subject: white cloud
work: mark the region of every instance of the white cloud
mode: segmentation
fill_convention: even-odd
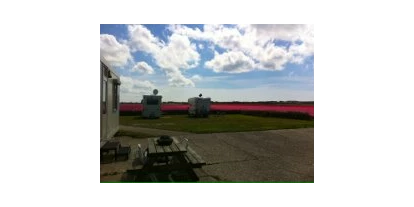
[[[193,75],[190,79],[194,81],[201,81],[203,79],[202,76],[198,75]]]
[[[213,38],[214,43],[218,45],[223,48],[230,50],[242,50],[243,44],[249,43],[246,41],[246,37],[243,37],[243,36],[238,29],[225,27],[221,25],[218,26],[216,25],[209,27],[208,25],[204,27],[210,34],[214,35]]]
[[[208,40],[211,41],[213,37],[212,34],[209,34],[200,30],[201,29],[197,28],[192,29],[185,26],[179,25],[171,25],[167,28],[171,31],[176,34],[180,34],[188,37],[194,39],[204,40]]]
[[[288,41],[294,43],[288,48],[290,49],[285,49],[287,53],[284,57],[289,62],[295,63],[302,64],[304,59],[314,53],[314,38],[313,25],[296,24],[294,25],[282,25],[274,24],[272,25],[255,25],[243,26],[243,30],[247,32],[256,33],[258,38],[262,39],[265,41],[281,40]],[[300,44],[296,43],[301,40]]]
[[[128,28],[130,39],[130,45],[133,51],[142,51],[151,54],[158,53],[160,49],[163,45],[161,41],[151,33],[152,32],[145,27],[141,25],[129,25]]]
[[[191,43],[187,36],[177,34],[173,34],[168,38],[168,42],[167,44],[160,40],[152,34],[150,30],[141,25],[129,25],[128,28],[131,41],[130,44],[133,49],[145,52],[152,56],[159,67],[164,70],[167,75],[169,82],[171,86],[195,86],[193,81],[183,76],[180,70],[191,69],[199,65],[200,56],[196,50],[196,45]]]
[[[100,37],[100,52],[103,57],[114,66],[118,67],[126,65],[129,61],[133,61],[133,59],[130,53],[129,47],[127,45],[119,43],[113,35],[105,34],[101,34]]]
[[[308,25],[302,24],[254,24],[252,25],[239,25],[238,27],[246,32],[252,33],[256,33],[257,37],[264,40],[277,40],[294,41],[300,39],[301,39],[301,35],[305,33],[307,29]]]
[[[242,35],[240,33],[237,29],[233,28],[224,27],[223,25],[204,25],[203,32],[198,28],[189,28],[185,26],[179,25],[173,25],[168,28],[174,33],[180,34],[188,37],[194,39],[212,42],[217,45],[223,48],[228,49],[232,49],[239,46],[240,39]]]
[[[237,73],[247,72],[253,70],[255,65],[253,60],[249,57],[245,55],[241,52],[236,52],[230,51],[232,52],[227,52],[222,54],[218,54],[216,51],[214,58],[211,60],[206,62],[205,65],[207,68],[211,68],[214,72]]]
[[[152,94],[152,90],[156,88],[154,84],[151,82],[147,80],[142,80],[134,79],[130,77],[122,76],[120,76],[121,82],[120,92],[120,96],[121,102],[138,102],[140,101],[142,97],[140,96],[147,94]]]
[[[167,75],[169,83],[170,86],[181,87],[189,86],[191,87],[195,87],[195,85],[193,81],[189,79],[184,77],[181,72],[173,71],[169,71],[171,72],[167,72]]]
[[[272,44],[267,44],[266,46],[259,48],[261,49],[251,51],[251,55],[255,60],[259,61],[258,68],[258,69],[271,70],[282,70],[285,64],[289,61],[289,57],[288,53],[283,47],[279,47]]]
[[[282,70],[287,62],[302,64],[305,58],[313,54],[313,25],[238,25],[234,27],[226,27],[222,25],[204,25],[203,31],[197,28],[193,29],[180,25],[173,25],[169,27],[172,32],[186,36],[193,39],[210,42],[228,51],[240,51],[254,60],[258,62],[256,69],[273,70]],[[273,43],[277,40],[289,41],[292,45],[288,48],[284,46],[279,46]]]
[[[204,48],[203,44],[199,43],[201,44],[198,44],[198,47],[200,50],[204,49]]]
[[[154,74],[154,69],[149,65],[145,62],[139,62],[137,63],[136,63],[134,67],[130,70],[133,72],[138,72],[138,71],[142,73],[150,74]]]
[[[200,56],[196,50],[196,46],[190,42],[190,40],[185,36],[173,34],[169,37],[169,44],[161,48],[159,52],[154,53],[154,57],[158,65],[163,68],[178,70],[181,69],[188,69],[193,68],[197,66],[200,58]]]

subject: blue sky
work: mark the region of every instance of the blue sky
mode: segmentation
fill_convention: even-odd
[[[151,94],[153,89],[157,88],[164,101],[184,101],[201,93],[206,97],[210,97],[215,101],[284,101],[289,100],[314,101],[314,70],[313,25],[100,25],[100,53],[113,67],[121,78],[121,101],[134,101],[139,102],[144,94]]]

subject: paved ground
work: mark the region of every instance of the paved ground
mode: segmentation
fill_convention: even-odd
[[[314,181],[314,128],[306,128],[304,129],[274,130],[254,132],[220,133],[204,134],[190,134],[182,135],[189,139],[189,144],[198,154],[202,156],[208,164],[201,169],[195,170],[201,181],[278,181],[287,182]],[[133,160],[131,159],[127,161],[108,164],[101,164],[101,181],[118,181],[125,170],[131,168]],[[147,139],[133,139],[129,137],[120,137],[119,139],[123,145],[130,144],[135,151],[138,142],[145,148]]]

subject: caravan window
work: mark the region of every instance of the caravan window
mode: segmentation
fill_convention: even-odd
[[[146,104],[149,105],[158,105],[159,103],[159,102],[158,98],[154,97],[148,97],[146,101]]]
[[[114,82],[113,85],[113,110],[114,112],[117,111],[118,107],[119,99],[118,84]]]
[[[107,98],[107,81],[105,80],[103,80],[102,89],[102,111],[103,109],[102,113],[105,114],[106,114],[106,106],[107,104],[106,105],[107,100],[106,102]]]
[[[103,63],[101,61],[101,68],[103,75],[103,77],[108,78],[109,76],[110,71],[109,70],[107,66]]]

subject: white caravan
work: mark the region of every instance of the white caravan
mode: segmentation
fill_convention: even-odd
[[[162,96],[158,95],[158,90],[154,88],[153,95],[144,95],[142,101],[143,108],[142,112],[142,116],[146,118],[158,118],[161,116],[161,112]]]
[[[210,110],[211,98],[202,98],[200,93],[200,97],[196,97],[190,98],[188,100],[189,105],[188,114],[191,116],[195,116],[200,117],[200,116],[204,117],[208,117],[208,115]]]

